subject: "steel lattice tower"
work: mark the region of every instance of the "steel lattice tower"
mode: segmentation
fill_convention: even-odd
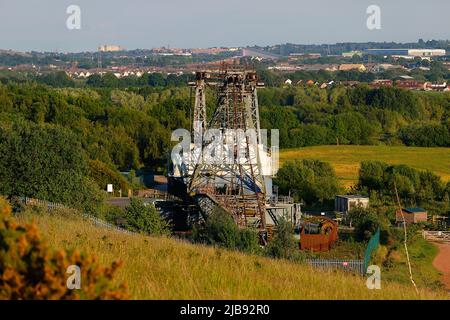
[[[219,74],[216,82],[206,82],[210,75],[204,72],[196,72],[196,82],[191,84],[195,89],[195,98],[193,123],[194,139],[198,138],[199,132],[204,133],[206,129],[214,129],[221,134],[221,142],[227,145],[226,149],[214,149],[214,141],[205,141],[201,143],[203,150],[210,148],[217,161],[213,163],[202,161],[191,166],[186,180],[187,190],[191,195],[202,195],[207,197],[232,215],[238,226],[254,226],[261,230],[266,229],[265,216],[266,189],[262,170],[262,166],[260,153],[264,150],[260,126],[257,93],[257,88],[262,86],[258,81],[256,72],[243,69],[223,69]],[[206,121],[206,108],[205,89],[207,85],[215,87],[217,94],[216,106],[210,120]]]

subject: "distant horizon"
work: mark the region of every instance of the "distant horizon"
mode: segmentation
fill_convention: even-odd
[[[118,0],[16,0],[0,2],[0,46],[6,50],[25,52],[93,52],[101,44],[118,44],[129,50],[133,48],[153,48],[165,46],[184,48],[206,48],[223,46],[227,47],[266,46],[272,43],[325,44],[352,42],[387,42],[410,43],[422,39],[450,39],[450,19],[446,16],[450,9],[450,2],[446,0],[434,0],[413,3],[409,0],[351,0],[311,2],[304,0],[279,0],[275,2],[268,0],[227,0],[226,4],[207,0],[188,2],[181,0],[130,0],[125,4]],[[368,7],[375,4],[380,8],[380,29],[368,29]],[[80,28],[70,29],[68,23],[74,4],[80,11]]]
[[[419,43],[420,38],[415,41],[407,41],[403,42],[395,41],[348,41],[328,43],[300,43],[290,42],[266,44],[264,45],[259,44],[236,46],[230,46],[222,45],[198,47],[192,46],[183,47],[173,46],[168,47],[167,45],[150,47],[146,48],[142,47],[131,48],[127,48],[123,46],[119,43],[102,43],[97,46],[94,50],[67,51],[45,50],[17,50],[8,48],[4,48],[0,47],[0,51],[7,51],[23,53],[29,53],[33,52],[42,53],[71,53],[75,54],[80,53],[93,53],[98,52],[98,47],[104,45],[116,45],[122,47],[123,51],[150,50],[165,48],[169,50],[176,49],[181,49],[185,50],[198,49],[221,48],[235,48],[258,47],[268,47],[284,45],[289,44],[293,45],[308,46],[320,46],[327,45],[350,44],[359,44],[370,43],[383,44],[381,43],[391,44],[393,43],[401,45]],[[426,40],[422,39],[425,43],[429,41],[437,41],[450,42],[450,39],[428,39]],[[425,48],[428,49],[447,49],[445,48]]]

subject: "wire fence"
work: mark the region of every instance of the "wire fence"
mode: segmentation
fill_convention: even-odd
[[[351,259],[347,260],[343,259],[307,259],[306,262],[312,266],[323,269],[334,270],[339,269],[354,272],[363,275],[367,274],[366,273],[367,268],[371,260],[372,255],[377,249],[379,245],[380,237],[380,229],[378,229],[374,235],[370,239],[367,245],[364,255],[364,259]]]
[[[335,259],[307,259],[306,262],[312,266],[316,268],[324,269],[329,270],[334,270],[339,269],[352,272],[359,274],[365,274],[364,261],[359,259],[355,260]]]
[[[57,209],[71,209],[66,206],[60,203],[56,203],[34,198],[24,197],[18,197],[18,199],[22,204],[29,205],[40,206],[50,211]],[[104,220],[98,218],[90,214],[82,213],[81,216],[92,223],[97,226],[116,231],[128,234],[136,234],[136,233],[120,227],[112,224]]]

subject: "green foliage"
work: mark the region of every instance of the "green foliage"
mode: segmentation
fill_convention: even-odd
[[[359,177],[358,189],[369,193],[376,192],[381,197],[394,195],[394,181],[400,197],[408,203],[417,203],[428,202],[436,200],[443,201],[445,194],[445,187],[440,177],[428,171],[420,171],[405,165],[391,165],[377,161],[363,161],[360,168]]]
[[[125,210],[118,206],[114,205],[105,204],[102,208],[102,218],[106,220],[107,222],[111,223],[120,227],[126,227],[126,225]]]
[[[119,194],[119,189],[121,189],[123,195],[126,195],[130,186],[126,179],[119,172],[113,168],[111,168],[102,162],[98,160],[90,160],[89,162],[90,176],[97,184],[101,190],[106,190],[107,184],[113,184],[114,189],[114,193],[117,197]]]
[[[75,85],[74,81],[63,71],[59,71],[57,72],[44,74],[40,76],[38,76],[37,80],[48,85],[55,87],[74,87]]]
[[[405,145],[411,146],[432,147],[450,147],[450,125],[432,124],[427,125],[409,125],[400,129],[398,133],[399,137]]]
[[[319,201],[323,203],[326,200],[333,199],[336,194],[338,194],[341,188],[338,180],[333,169],[329,163],[324,162],[317,160],[304,159],[304,160],[289,161],[285,163],[278,173],[275,182],[279,187],[280,192],[287,195],[289,192],[298,199],[302,199],[308,204],[313,204]]]
[[[258,243],[259,239],[256,231],[251,229],[240,229],[236,224],[230,215],[221,209],[216,208],[208,218],[203,226],[196,226],[193,231],[193,237],[194,241],[216,246],[226,247],[225,248],[238,250],[251,253],[255,253],[259,251],[259,247]]]
[[[280,130],[280,146],[286,148],[339,143],[340,144],[376,144],[379,140],[387,144],[404,143],[408,145],[429,146],[448,146],[448,131],[449,125],[445,122],[449,115],[448,103],[449,93],[426,93],[409,91],[393,87],[387,88],[374,89],[362,85],[356,88],[346,88],[339,86],[335,86],[330,89],[320,89],[316,86],[310,87],[299,86],[286,88],[266,88],[259,91],[259,96],[261,108],[261,120],[264,128]],[[413,123],[428,123],[434,124],[420,126]],[[430,130],[430,135],[423,134]]]
[[[369,191],[374,190],[381,190],[384,186],[384,175],[386,170],[388,166],[387,164],[379,161],[363,161],[360,168],[359,175],[359,185],[366,187]]]
[[[0,181],[0,193],[7,195],[26,196],[64,204],[94,214],[103,201],[103,195],[92,181],[87,177],[88,173],[87,160],[79,142],[70,131],[57,126],[32,124],[23,121],[8,126],[4,124],[0,127]]]
[[[270,257],[275,258],[282,259],[297,260],[297,261],[301,259],[301,255],[299,252],[299,243],[295,240],[294,236],[294,226],[289,222],[284,219],[280,219],[275,231],[275,234],[273,238],[269,243],[266,249],[265,254]]]
[[[355,229],[355,238],[359,241],[368,241],[376,232],[380,228],[381,224],[380,218],[374,210],[369,208],[356,207],[348,213],[348,219],[351,221],[352,225]]]
[[[371,144],[372,138],[376,133],[376,129],[370,120],[369,120],[360,113],[352,112],[343,113],[336,116],[331,119],[331,127],[336,137],[340,143],[345,144]]]
[[[131,198],[129,206],[125,210],[125,225],[129,230],[143,233],[153,235],[166,235],[170,234],[170,225],[164,218],[160,216],[156,209],[153,205],[147,205],[141,200],[137,198]]]

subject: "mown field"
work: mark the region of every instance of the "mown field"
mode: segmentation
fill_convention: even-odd
[[[117,276],[117,281],[127,281],[133,299],[139,299],[420,299],[448,299],[448,295],[442,291],[420,290],[420,295],[416,295],[412,287],[382,280],[382,290],[368,290],[365,285],[365,279],[340,272],[320,272],[307,266],[279,260],[275,260],[186,243],[178,240],[125,234],[96,227],[78,217],[43,214],[33,217],[52,248],[76,248],[97,254],[102,263],[108,264],[115,260],[122,260],[124,264]]]
[[[333,145],[329,146],[319,146],[291,149],[280,150],[280,165],[289,160],[309,158],[322,160],[331,163],[342,182],[347,187],[355,184],[358,178],[358,174],[360,162],[366,160],[377,160],[392,164],[405,164],[420,170],[429,170],[442,177],[444,181],[450,181],[450,148],[430,148],[416,147],[394,146],[370,146],[342,145],[338,146]]]

